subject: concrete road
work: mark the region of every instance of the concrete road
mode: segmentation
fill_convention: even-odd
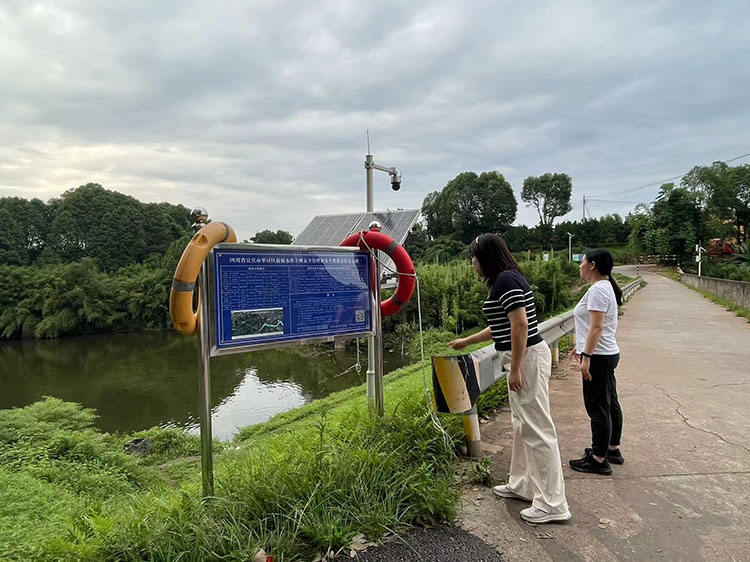
[[[557,426],[566,479],[567,493],[573,518],[569,523],[531,527],[522,521],[517,512],[527,505],[522,502],[496,499],[475,500],[476,491],[467,492],[459,525],[496,547],[508,562],[525,560],[646,561],[750,561],[750,324],[678,283],[654,274],[645,274],[648,285],[633,296],[619,322],[618,341],[623,355],[616,375],[625,421],[622,451],[627,460],[611,477],[586,475],[569,470],[567,460],[580,457],[590,442],[589,423],[582,404],[580,374],[565,362],[552,379],[552,412]],[[482,427],[483,441],[494,459],[493,472],[504,482],[509,468],[511,439],[509,413],[506,409]]]

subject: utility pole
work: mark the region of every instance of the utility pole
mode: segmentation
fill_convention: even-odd
[[[583,199],[583,220],[586,220],[586,197],[584,194]]]

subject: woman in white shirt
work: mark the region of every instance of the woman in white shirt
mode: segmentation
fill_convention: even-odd
[[[598,249],[587,252],[580,266],[580,276],[592,285],[574,309],[576,344],[570,355],[579,360],[582,377],[584,404],[591,422],[592,446],[586,449],[583,458],[568,461],[575,471],[602,474],[612,474],[611,463],[622,464],[624,460],[619,450],[623,420],[616,387],[615,371],[620,357],[620,351],[616,341],[618,318],[618,306],[622,304],[622,292],[612,276],[613,258],[607,250]]]

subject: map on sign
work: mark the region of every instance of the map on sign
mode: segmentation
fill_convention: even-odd
[[[246,244],[217,245],[213,252],[214,310],[212,326],[214,347],[212,355],[291,343],[299,341],[370,335],[372,328],[372,303],[369,282],[371,278],[369,254],[354,248],[334,248],[328,249]]]

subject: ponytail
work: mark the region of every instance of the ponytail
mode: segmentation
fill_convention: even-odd
[[[618,306],[622,306],[623,302],[622,297],[622,291],[615,280],[612,276],[612,270],[614,265],[614,261],[610,252],[605,249],[599,249],[591,250],[585,254],[587,262],[593,263],[600,274],[607,277],[613,289]]]
[[[622,306],[623,302],[622,291],[615,280],[610,273],[608,279],[613,289],[616,299],[618,306]]]

